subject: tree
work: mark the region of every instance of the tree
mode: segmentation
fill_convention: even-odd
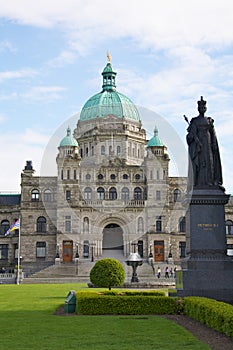
[[[125,274],[124,269],[122,265],[118,260],[110,258],[106,258],[96,262],[96,263],[90,272],[90,281],[96,286],[101,287],[105,287],[109,288],[110,291],[112,286],[121,286],[124,282],[125,278]]]

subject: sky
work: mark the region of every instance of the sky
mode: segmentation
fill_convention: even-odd
[[[110,51],[112,67],[117,71],[117,90],[130,98],[140,110],[143,127],[146,129],[148,139],[152,138],[155,125],[159,126],[159,135],[167,146],[172,159],[170,176],[187,176],[187,147],[186,143],[187,125],[183,117],[184,113],[189,119],[197,115],[197,101],[202,95],[207,102],[207,115],[214,119],[221,154],[223,173],[223,183],[227,193],[233,193],[233,169],[232,165],[233,131],[233,2],[229,0],[135,0],[119,1],[93,0],[41,0],[37,2],[29,0],[0,0],[0,125],[1,129],[0,146],[1,173],[0,178],[0,192],[20,192],[20,175],[27,161],[31,159],[37,175],[56,175],[56,165],[55,160],[58,145],[68,126],[74,129],[83,105],[93,95],[101,91],[102,83],[101,73],[107,62],[106,53]],[[51,152],[51,167],[42,170],[43,158]],[[53,150],[49,149],[48,145],[53,145]],[[174,140],[180,145],[174,146]]]

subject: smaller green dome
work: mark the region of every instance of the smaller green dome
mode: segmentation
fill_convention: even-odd
[[[147,148],[150,147],[165,147],[165,146],[161,140],[158,135],[158,129],[159,128],[155,127],[154,132],[154,136],[149,140],[147,144]]]
[[[71,130],[68,126],[67,131],[67,135],[62,139],[60,143],[60,147],[78,147],[78,144],[76,140],[71,134]]]

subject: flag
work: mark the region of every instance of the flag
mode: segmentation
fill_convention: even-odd
[[[19,218],[16,222],[15,220],[15,223],[11,225],[9,229],[6,231],[5,236],[6,236],[10,233],[15,230],[19,230],[20,228],[20,220]]]

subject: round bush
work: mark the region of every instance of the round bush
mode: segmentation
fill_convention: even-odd
[[[104,258],[106,259],[99,260],[90,271],[90,280],[95,286],[100,287],[104,287],[109,288],[110,291],[112,287],[121,286],[124,282],[125,278],[125,274],[124,269],[120,262],[118,260],[110,258]]]

